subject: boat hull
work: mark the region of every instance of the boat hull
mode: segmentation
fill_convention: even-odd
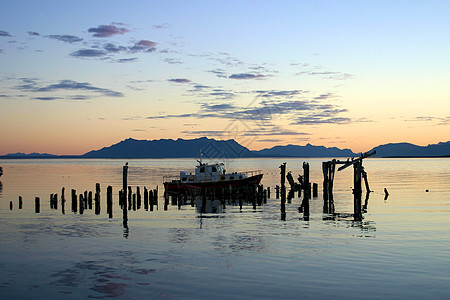
[[[238,188],[254,184],[259,184],[264,174],[259,174],[247,178],[235,180],[222,181],[214,182],[194,182],[182,183],[181,181],[171,182],[164,182],[164,187],[167,192],[180,192],[189,190],[193,190],[205,188],[207,189],[220,188]]]

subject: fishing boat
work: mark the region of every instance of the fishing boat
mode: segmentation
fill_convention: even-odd
[[[197,165],[194,172],[188,173],[184,171],[181,171],[179,177],[175,178],[168,177],[164,177],[164,186],[166,192],[181,192],[194,189],[209,188],[207,189],[216,188],[225,188],[230,189],[242,187],[248,185],[259,184],[263,176],[262,171],[258,170],[257,171],[235,172],[227,173],[223,163],[216,163],[212,164],[204,163],[199,159],[199,165]]]

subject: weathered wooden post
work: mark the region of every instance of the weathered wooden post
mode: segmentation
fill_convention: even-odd
[[[313,198],[319,197],[318,196],[318,185],[317,183],[313,183]]]
[[[149,197],[147,188],[144,185],[144,208],[147,212],[148,210],[149,202],[148,204]]]
[[[58,209],[58,194],[54,194],[53,197],[53,207],[54,209]]]
[[[275,188],[276,190],[276,199],[279,199],[280,193],[280,188],[277,184]]]
[[[167,211],[169,202],[169,193],[168,192],[165,196],[167,197],[165,197],[164,206],[164,211]],[[173,195],[172,196],[173,198]]]
[[[355,162],[353,166],[354,168],[354,186],[353,190],[354,198],[354,220],[356,221],[360,221],[362,220],[361,199],[362,192],[361,181],[362,162],[361,163],[361,160]]]
[[[74,189],[71,190],[72,202],[72,210],[75,214],[77,211],[77,199],[76,190]]]
[[[132,187],[130,186],[128,186],[128,210],[131,210],[132,204]]]
[[[133,207],[133,211],[136,211],[136,195],[134,192],[132,197],[133,201],[132,206]]]
[[[150,211],[153,211],[154,199],[154,195],[153,190],[149,190],[149,199]],[[166,191],[164,196],[164,199],[168,198],[168,195]]]
[[[84,203],[84,208],[87,209],[88,207],[88,191],[86,190],[85,189],[83,197]]]
[[[39,197],[35,197],[35,213],[40,213],[40,199]]]
[[[84,205],[83,194],[80,194],[79,197],[79,213],[82,214],[83,214],[84,210]]]
[[[109,216],[109,218],[112,218],[112,212],[113,198],[112,193],[113,191],[112,186],[108,186],[107,189],[107,212]]]
[[[100,183],[96,183],[96,193],[100,194]]]
[[[329,187],[328,189],[329,177],[329,163],[327,160],[326,162],[322,162],[322,170],[324,179],[323,182],[323,197],[324,201],[328,201],[328,193]]]
[[[88,196],[88,207],[91,211],[92,210],[93,202],[93,195],[92,191],[89,191]]]
[[[50,194],[50,209],[53,209],[53,194]]]
[[[137,205],[137,207],[138,211],[141,207],[141,195],[140,188],[138,185],[136,188]]]
[[[366,192],[369,193],[371,192],[368,181],[367,176],[367,172],[365,172],[364,167],[361,166],[361,173],[364,180],[365,186],[366,188]]]
[[[282,163],[284,164],[281,164],[279,168],[281,169],[280,172],[281,176],[280,180],[282,188],[284,185],[285,187],[286,171],[286,162]]]
[[[127,221],[128,223],[127,207],[126,203],[127,195],[127,189],[128,191],[127,184],[127,179],[128,167],[128,163],[126,163],[124,167],[123,165],[123,181],[122,198],[123,210],[122,208],[123,214],[123,226],[125,230],[128,230],[128,226]]]
[[[95,214],[98,215],[100,214],[101,209],[100,196],[100,192],[97,192],[96,191],[94,200],[95,204]]]
[[[267,199],[270,199],[270,187],[267,187]]]
[[[13,203],[14,202],[10,201],[10,210],[13,210]]]
[[[22,196],[19,196],[19,209],[22,209],[23,201],[22,200]]]
[[[61,199],[61,203],[62,205],[65,201],[65,187],[62,187]]]
[[[154,204],[156,205],[157,211],[159,207],[158,204],[158,187],[157,185],[155,190],[154,188]]]
[[[305,162],[303,162],[303,171],[304,169],[303,181],[304,197],[301,205],[299,209],[300,212],[303,212],[303,219],[307,221],[308,220],[310,215],[309,208],[309,200],[311,195],[311,191],[309,179],[309,163]]]

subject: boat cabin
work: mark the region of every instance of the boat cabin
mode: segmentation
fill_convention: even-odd
[[[196,166],[195,174],[188,174],[182,170],[180,173],[180,179],[181,183],[198,182],[215,182],[224,181],[237,180],[247,178],[247,173],[231,173],[227,174],[223,163],[217,163],[209,165],[209,164],[200,162],[200,165]]]

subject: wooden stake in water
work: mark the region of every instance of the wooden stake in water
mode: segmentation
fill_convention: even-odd
[[[124,167],[123,165],[123,182],[122,197],[123,210],[122,208],[123,214],[123,226],[125,230],[128,230],[128,223],[127,225],[128,220],[127,207],[126,203],[128,186],[127,185],[128,164],[129,163],[126,163]]]
[[[35,213],[40,213],[40,199],[39,197],[35,197]]]

